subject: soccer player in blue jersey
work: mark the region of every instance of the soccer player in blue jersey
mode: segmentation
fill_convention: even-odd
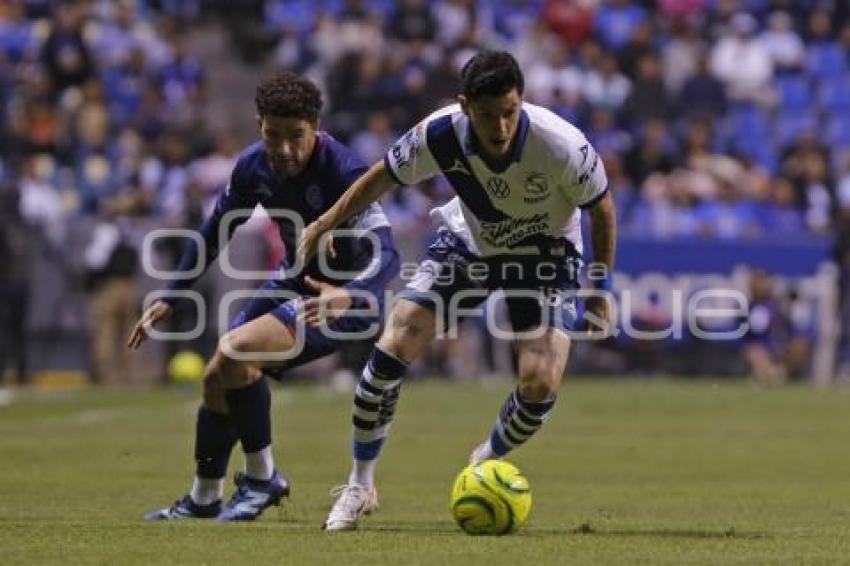
[[[397,185],[414,184],[442,174],[458,195],[430,213],[440,226],[437,238],[390,313],[383,335],[375,346],[356,390],[353,409],[353,466],[346,485],[341,490],[324,525],[328,531],[351,530],[375,499],[374,468],[391,423],[401,381],[410,363],[424,352],[442,320],[452,321],[459,311],[481,304],[494,289],[504,290],[518,358],[518,386],[506,399],[488,436],[471,452],[470,463],[502,457],[534,435],[551,415],[569,354],[571,328],[575,322],[577,277],[582,255],[581,210],[589,210],[597,285],[610,292],[615,245],[615,212],[601,161],[580,131],[550,111],[522,101],[524,78],[514,58],[507,52],[482,52],[471,58],[461,73],[462,90],[457,103],[431,114],[393,145],[383,161],[376,163],[337,202],[302,233],[298,252],[302,258],[314,254],[320,237]],[[586,302],[597,326],[604,327],[608,314],[607,296],[603,293]]]
[[[311,82],[292,73],[282,73],[259,85],[256,95],[256,111],[262,140],[247,147],[239,156],[228,185],[218,200],[213,213],[198,230],[205,246],[191,242],[180,261],[178,271],[188,272],[201,260],[206,268],[217,256],[240,222],[244,222],[258,203],[270,212],[287,213],[275,219],[288,252],[282,264],[281,277],[269,280],[232,322],[207,366],[203,377],[203,401],[197,415],[195,443],[196,475],[190,493],[167,508],[148,513],[147,519],[216,518],[223,521],[256,519],[266,508],[289,494],[289,483],[274,467],[271,445],[270,392],[265,376],[278,377],[282,371],[336,351],[341,335],[365,331],[376,324],[386,284],[398,273],[399,263],[387,219],[379,205],[373,204],[346,224],[346,235],[333,238],[327,262],[337,279],[324,274],[315,259],[296,273],[294,254],[299,221],[307,224],[326,211],[366,169],[353,152],[317,127],[322,103],[318,89]],[[149,328],[172,315],[173,299],[163,298],[146,309],[127,340],[129,348],[138,348],[147,336]],[[238,440],[245,454],[245,472],[236,476],[237,491],[226,505],[221,504],[229,455]],[[187,290],[198,277],[170,281],[168,290]],[[340,335],[333,336],[314,325],[322,322]],[[279,354],[280,361],[269,361],[267,354]]]

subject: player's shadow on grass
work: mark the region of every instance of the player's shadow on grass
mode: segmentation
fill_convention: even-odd
[[[543,529],[529,528],[524,531],[525,536],[575,535],[580,536],[637,537],[677,538],[700,539],[760,539],[773,537],[770,533],[760,532],[744,532],[738,531],[733,527],[715,530],[701,529],[675,529],[669,528],[647,529],[607,529],[594,527],[589,524],[585,523],[573,528],[551,529]]]
[[[410,521],[395,521],[390,524],[380,524],[373,522],[366,522],[363,529],[364,531],[370,531],[392,533],[405,533],[407,534],[418,533],[430,535],[449,535],[462,534],[462,531],[456,525],[451,522],[443,521],[428,522]]]
[[[519,535],[527,537],[574,536],[631,537],[679,538],[694,539],[727,539],[747,540],[773,538],[770,533],[760,532],[742,532],[730,527],[726,529],[711,530],[701,529],[672,529],[668,528],[652,529],[600,529],[587,524],[583,524],[573,528],[539,528],[529,527],[521,530]],[[416,521],[400,522],[396,521],[390,524],[367,523],[364,527],[364,531],[432,535],[458,535],[462,533],[458,527],[451,523],[443,522],[420,522]]]

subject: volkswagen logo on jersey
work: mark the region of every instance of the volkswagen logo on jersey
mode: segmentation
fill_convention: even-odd
[[[526,195],[524,198],[524,202],[531,204],[545,200],[551,195],[546,177],[541,173],[536,172],[529,174],[525,182]]]
[[[316,185],[312,185],[307,188],[306,192],[305,199],[307,203],[312,209],[316,210],[320,210],[324,203],[324,199],[320,188]]]
[[[510,190],[508,183],[502,177],[491,177],[486,184],[489,193],[496,198],[503,199],[509,196]]]

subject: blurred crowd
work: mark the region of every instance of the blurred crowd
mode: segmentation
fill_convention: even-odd
[[[495,46],[515,52],[527,77],[527,100],[549,107],[584,130],[604,158],[618,201],[622,230],[640,236],[745,238],[837,233],[840,215],[850,210],[850,79],[847,56],[850,45],[850,22],[845,2],[745,0],[634,1],[544,0],[492,2],[465,0],[374,2],[363,0],[328,2],[269,0],[263,4],[269,49],[279,66],[303,70],[323,83],[331,106],[327,125],[370,158],[378,156],[387,143],[439,103],[454,97],[456,69],[480,46]]]
[[[841,288],[850,289],[850,8],[841,0],[242,0],[90,0],[86,1],[10,0],[0,5],[0,183],[3,221],[0,257],[20,266],[0,274],[2,335],[13,335],[28,294],[26,250],[35,246],[62,259],[75,226],[88,221],[94,226],[80,253],[86,288],[92,297],[95,373],[116,366],[114,336],[139,307],[134,285],[139,223],[163,227],[194,226],[223,186],[242,142],[232,131],[211,129],[204,115],[212,98],[223,95],[208,88],[211,61],[191,46],[194,31],[213,24],[226,27],[233,57],[249,68],[285,68],[303,72],[321,85],[327,99],[323,127],[350,145],[368,162],[379,158],[392,141],[427,113],[455,97],[458,68],[480,47],[506,48],[516,55],[527,77],[526,100],[547,106],[585,131],[605,162],[624,237],[754,239],[832,238],[844,275]],[[387,205],[414,258],[426,231],[428,206],[450,194],[447,186],[437,183],[395,192]],[[13,346],[0,349],[0,369],[5,357],[21,351]]]

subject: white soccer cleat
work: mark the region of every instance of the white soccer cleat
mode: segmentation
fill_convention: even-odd
[[[337,497],[325,522],[323,528],[327,531],[344,531],[356,529],[359,518],[378,509],[379,505],[377,491],[374,486],[368,488],[363,486],[354,484],[337,486],[331,490],[331,495]]]

